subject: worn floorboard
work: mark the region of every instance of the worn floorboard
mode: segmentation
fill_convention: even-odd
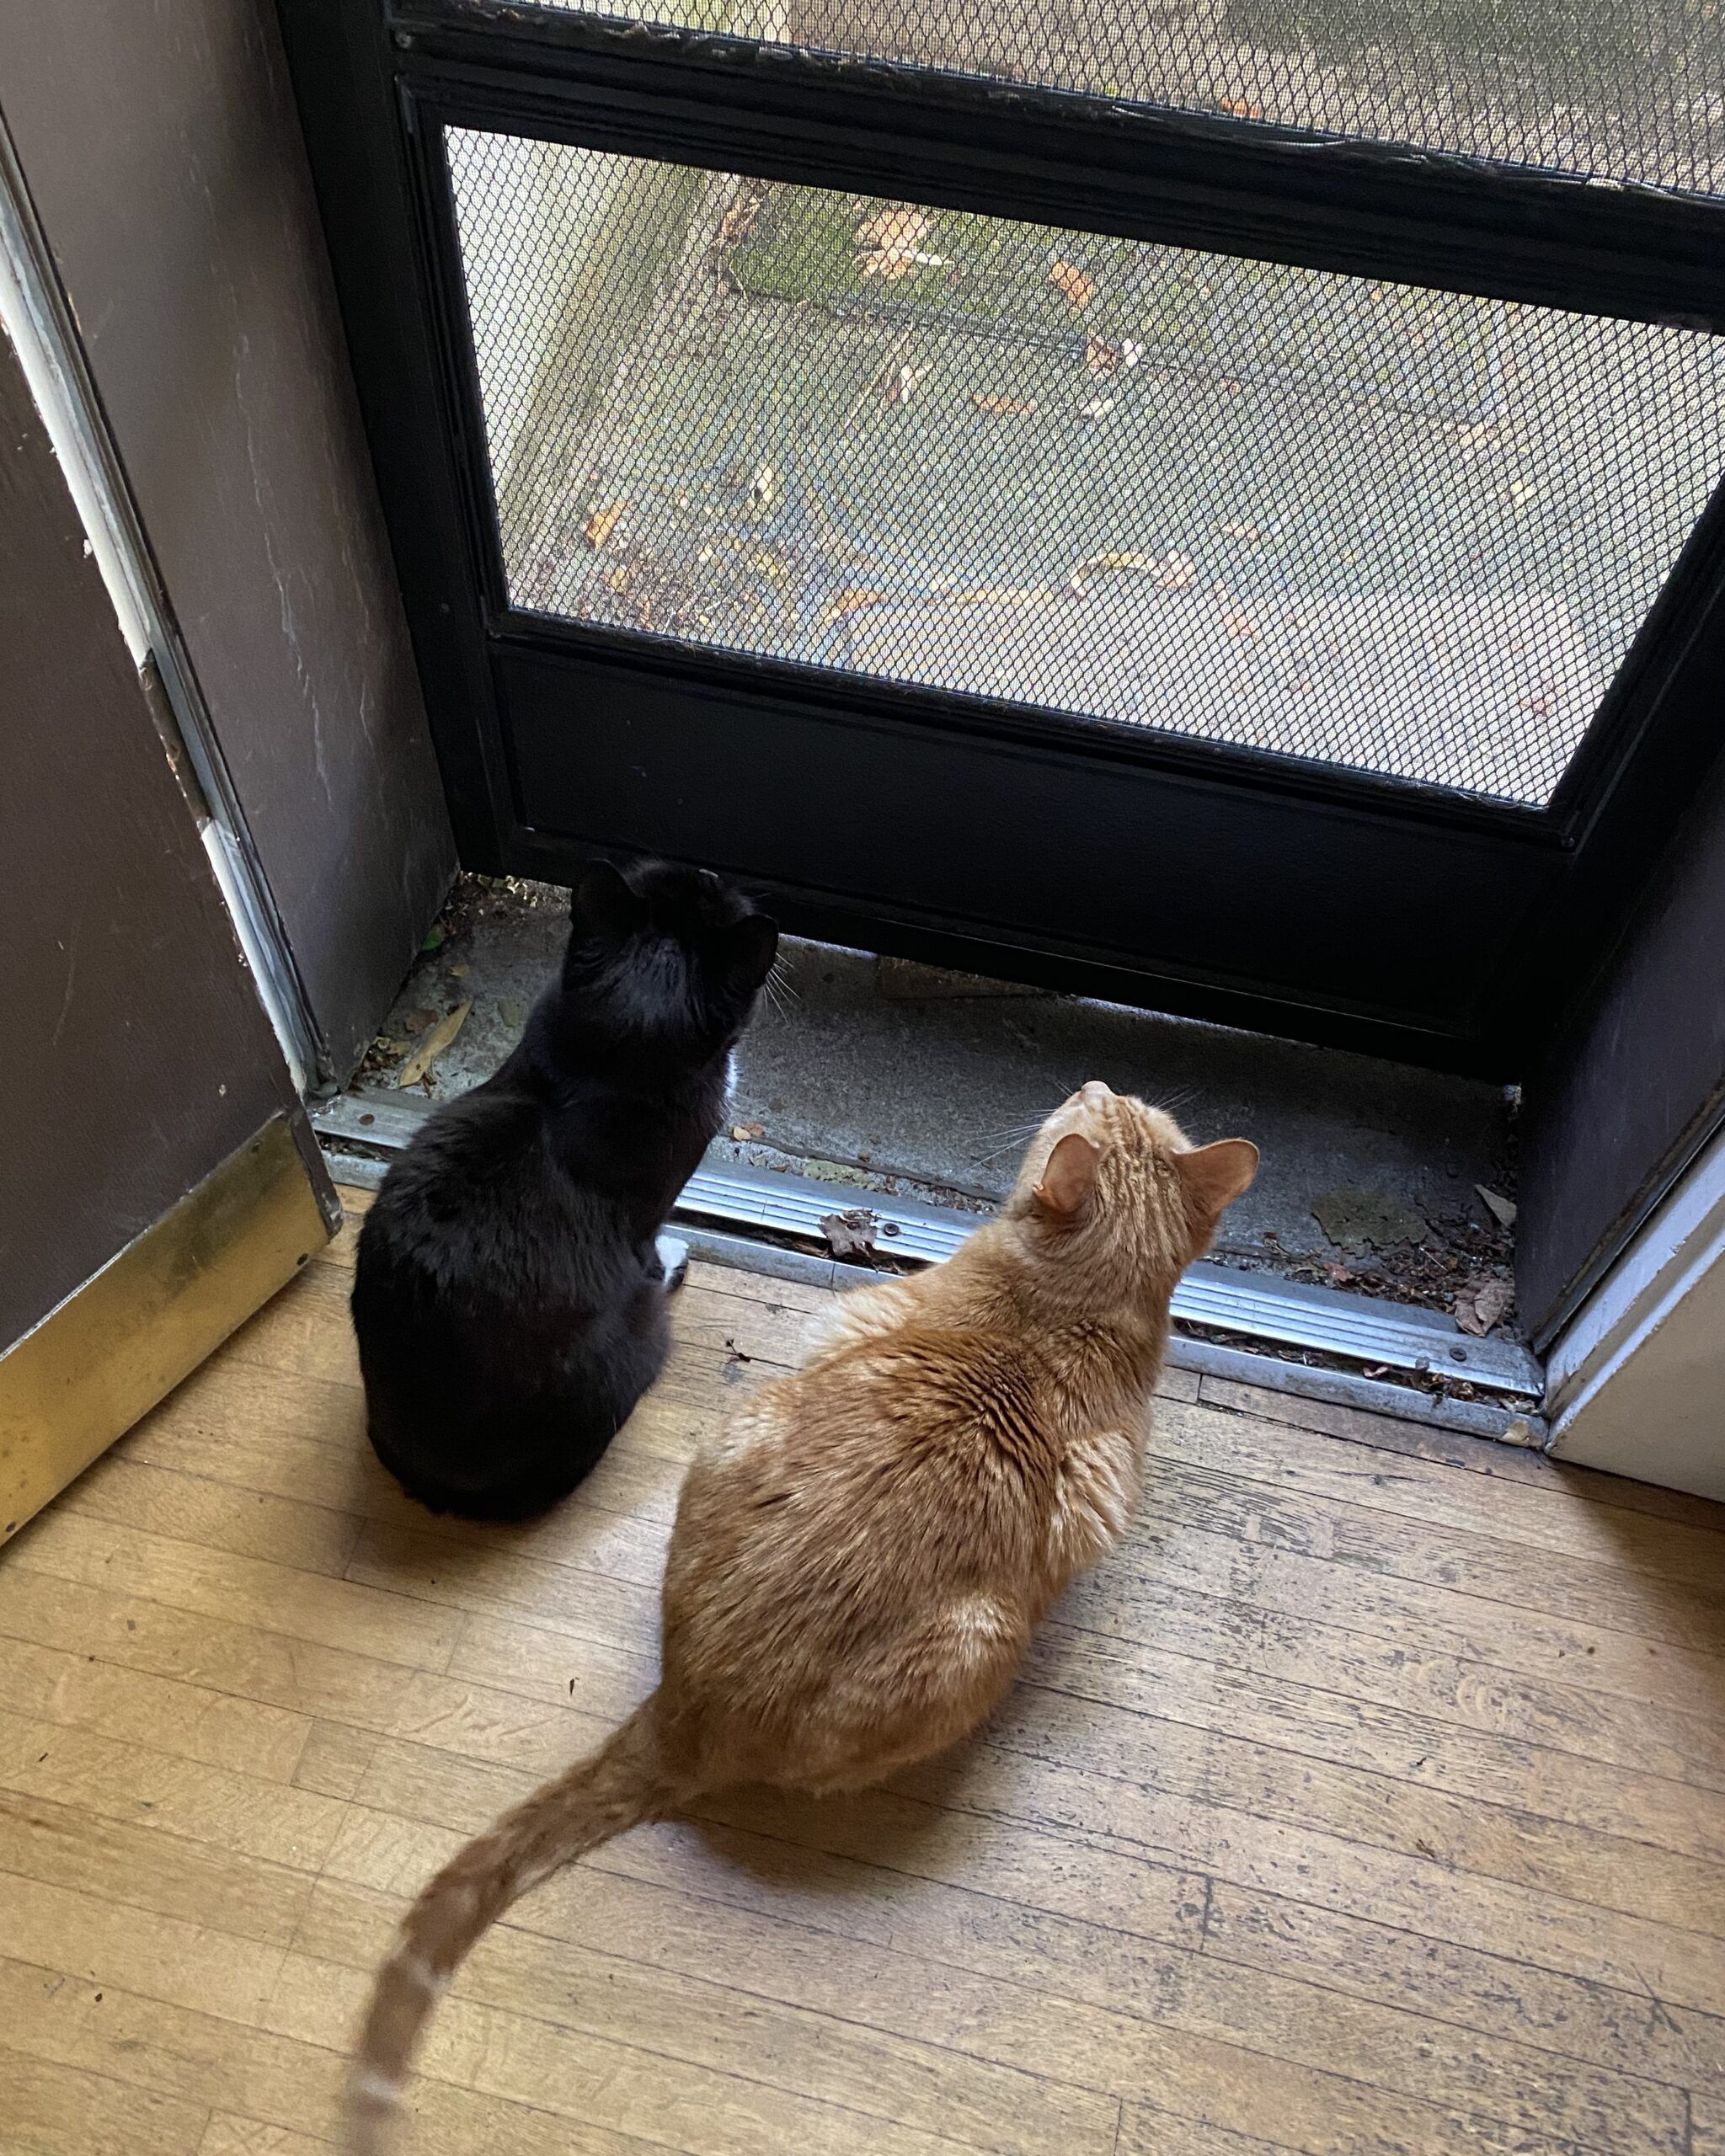
[[[1066,1598],[994,1725],[959,1754],[840,1802],[741,1794],[610,1845],[528,1898],[479,1949],[443,2005],[414,2083],[412,2149],[433,2156],[1707,2156],[1725,2150],[1725,1509],[1375,1417],[1172,1372],[1158,1415],[1144,1510],[1125,1550]],[[546,1522],[488,1531],[426,1518],[371,1461],[345,1309],[353,1225],[302,1278],[10,1545],[0,1573],[0,2156],[318,2156],[334,2137],[344,2057],[370,1972],[406,1898],[464,1836],[606,1731],[653,1683],[658,1574],[680,1475],[697,1433],[796,1349],[820,1291],[695,1267],[665,1379],[575,1499]]]

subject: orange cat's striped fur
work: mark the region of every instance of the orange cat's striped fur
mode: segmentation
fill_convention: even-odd
[[[413,2048],[433,2002],[478,1937],[516,1897],[585,1849],[727,1785],[766,1783],[819,1793],[864,1785],[948,1746],[978,1725],[1007,1689],[1038,1620],[1076,1573],[1103,1556],[1122,1535],[1137,1499],[1150,1400],[1167,1337],[1169,1299],[1183,1267],[1208,1247],[1221,1211],[1251,1183],[1258,1155],[1242,1139],[1194,1149],[1168,1115],[1092,1082],[1061,1105],[1033,1142],[1007,1206],[940,1267],[844,1297],[825,1337],[797,1372],[762,1385],[697,1458],[684,1486],[666,1565],[661,1684],[601,1748],[533,1795],[457,1856],[420,1895],[377,1982],[350,2095],[351,2156],[375,2156],[396,2110]]]

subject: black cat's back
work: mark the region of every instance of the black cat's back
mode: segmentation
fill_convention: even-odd
[[[655,1374],[663,1315],[654,1297],[633,1314],[642,1338],[633,1356],[611,1307],[618,1296],[600,1206],[559,1171],[544,1142],[543,1121],[530,1102],[479,1091],[441,1112],[386,1183],[361,1230],[352,1299],[375,1447],[407,1490],[434,1509],[481,1517],[519,1517],[556,1501],[601,1452],[625,1413],[628,1376]]]
[[[435,1508],[478,1518],[520,1518],[558,1502],[591,1466],[660,1368],[668,1346],[665,1286],[654,1248],[656,1232],[723,1118],[728,1053],[746,1019],[777,942],[772,926],[715,879],[648,865],[623,875],[606,867],[591,871],[572,899],[572,933],[562,976],[537,1005],[523,1041],[492,1080],[436,1113],[387,1178],[360,1232],[352,1303],[374,1448],[409,1493]]]

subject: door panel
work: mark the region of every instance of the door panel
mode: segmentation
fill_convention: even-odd
[[[225,819],[270,893],[326,1076],[344,1077],[360,1059],[448,885],[453,854],[358,414],[270,0],[82,0],[64,7],[0,0],[0,70],[7,124],[81,336],[83,350],[222,752]]]
[[[1596,977],[1528,1093],[1520,1177],[1516,1265],[1520,1312],[1528,1332],[1544,1348],[1725,1123],[1725,994],[1721,994],[1721,952],[1725,949],[1725,764],[1717,767],[1635,910],[1599,947]]]
[[[1397,1045],[1416,1060],[1431,1054],[1408,1012],[1423,1008],[1434,1028],[1479,995],[1470,954],[1501,928],[1505,906],[1526,913],[1562,871],[1562,855],[1432,820],[1370,819],[1270,784],[1254,791],[1004,734],[1007,715],[973,734],[928,724],[897,727],[825,693],[728,700],[713,685],[644,669],[512,649],[498,662],[514,724],[516,782],[542,846],[562,835],[591,849],[657,851],[758,878],[761,861],[774,862],[774,888],[827,908],[831,932],[935,926],[1033,950],[1059,921],[1063,953],[1115,973],[1090,991],[1140,1001],[1183,985],[1190,1007],[1224,1019],[1243,1015],[1242,998],[1322,997],[1331,1005],[1333,1038],[1366,1044],[1373,1021],[1405,1034]],[[1432,954],[1417,984],[1402,978],[1408,947]],[[1343,974],[1365,990],[1354,1005],[1337,995]],[[1237,861],[1263,864],[1259,873],[1218,867]],[[1200,982],[1214,987],[1215,1000],[1190,1002]]]
[[[308,1145],[288,1072],[243,963],[147,686],[131,660],[77,514],[11,344],[0,340],[0,643],[6,653],[8,716],[0,729],[0,874],[7,931],[0,941],[0,1002],[7,1032],[0,1066],[0,1120],[9,1135],[0,1163],[0,1533],[9,1531],[296,1268],[328,1232],[334,1200]],[[179,1213],[179,1230],[152,1244],[160,1224]],[[95,1281],[99,1301],[79,1307]]]

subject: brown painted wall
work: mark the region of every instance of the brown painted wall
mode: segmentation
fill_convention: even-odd
[[[35,1323],[293,1098],[286,1068],[238,953],[223,905],[63,478],[8,343],[0,339],[0,1350]]]
[[[453,854],[272,7],[267,0],[0,0],[0,102],[73,310],[133,493],[332,1061],[344,1075],[386,1009],[452,873]]]

